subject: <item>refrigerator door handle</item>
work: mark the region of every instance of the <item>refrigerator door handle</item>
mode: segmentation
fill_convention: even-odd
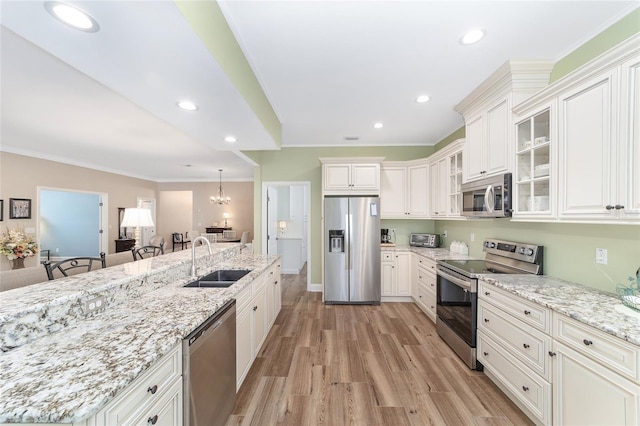
[[[346,247],[348,252],[347,257],[347,269],[350,270],[352,269],[353,261],[352,255],[353,256],[352,242],[353,234],[352,236],[353,222],[353,215],[348,213],[347,218],[347,231],[346,229],[347,240]]]

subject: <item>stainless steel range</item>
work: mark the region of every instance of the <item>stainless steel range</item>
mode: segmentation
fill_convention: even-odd
[[[543,246],[492,239],[486,239],[483,244],[483,250],[486,254],[484,260],[444,260],[438,261],[437,270],[437,316],[436,327],[439,335],[471,369],[483,370],[482,366],[476,359],[477,301],[477,279],[479,274],[542,274]]]

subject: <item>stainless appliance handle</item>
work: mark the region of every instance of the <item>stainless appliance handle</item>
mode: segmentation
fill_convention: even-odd
[[[494,212],[495,200],[495,193],[494,189],[492,185],[489,185],[486,190],[485,192],[484,201],[484,208],[487,212],[491,213]],[[488,201],[491,200],[491,202]]]
[[[467,290],[467,291],[471,291],[471,284],[467,282],[448,273],[441,269],[438,269],[437,274],[447,279],[453,283]]]
[[[347,218],[347,225],[348,231],[347,229],[348,243],[347,247],[348,253],[347,262],[347,269],[350,270],[354,267],[352,266],[353,262],[353,249],[352,245],[353,233],[352,234],[353,226],[353,215],[348,213]]]

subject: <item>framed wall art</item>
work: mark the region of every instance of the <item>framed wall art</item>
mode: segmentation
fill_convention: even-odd
[[[9,198],[9,219],[31,219],[31,199]]]

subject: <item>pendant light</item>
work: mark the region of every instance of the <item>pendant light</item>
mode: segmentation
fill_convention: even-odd
[[[222,177],[221,179],[223,169],[219,169],[220,174],[219,187],[217,198],[216,196],[211,196],[210,198],[210,202],[217,205],[230,204],[230,200],[231,201],[229,197],[225,197],[224,192],[222,186]]]

